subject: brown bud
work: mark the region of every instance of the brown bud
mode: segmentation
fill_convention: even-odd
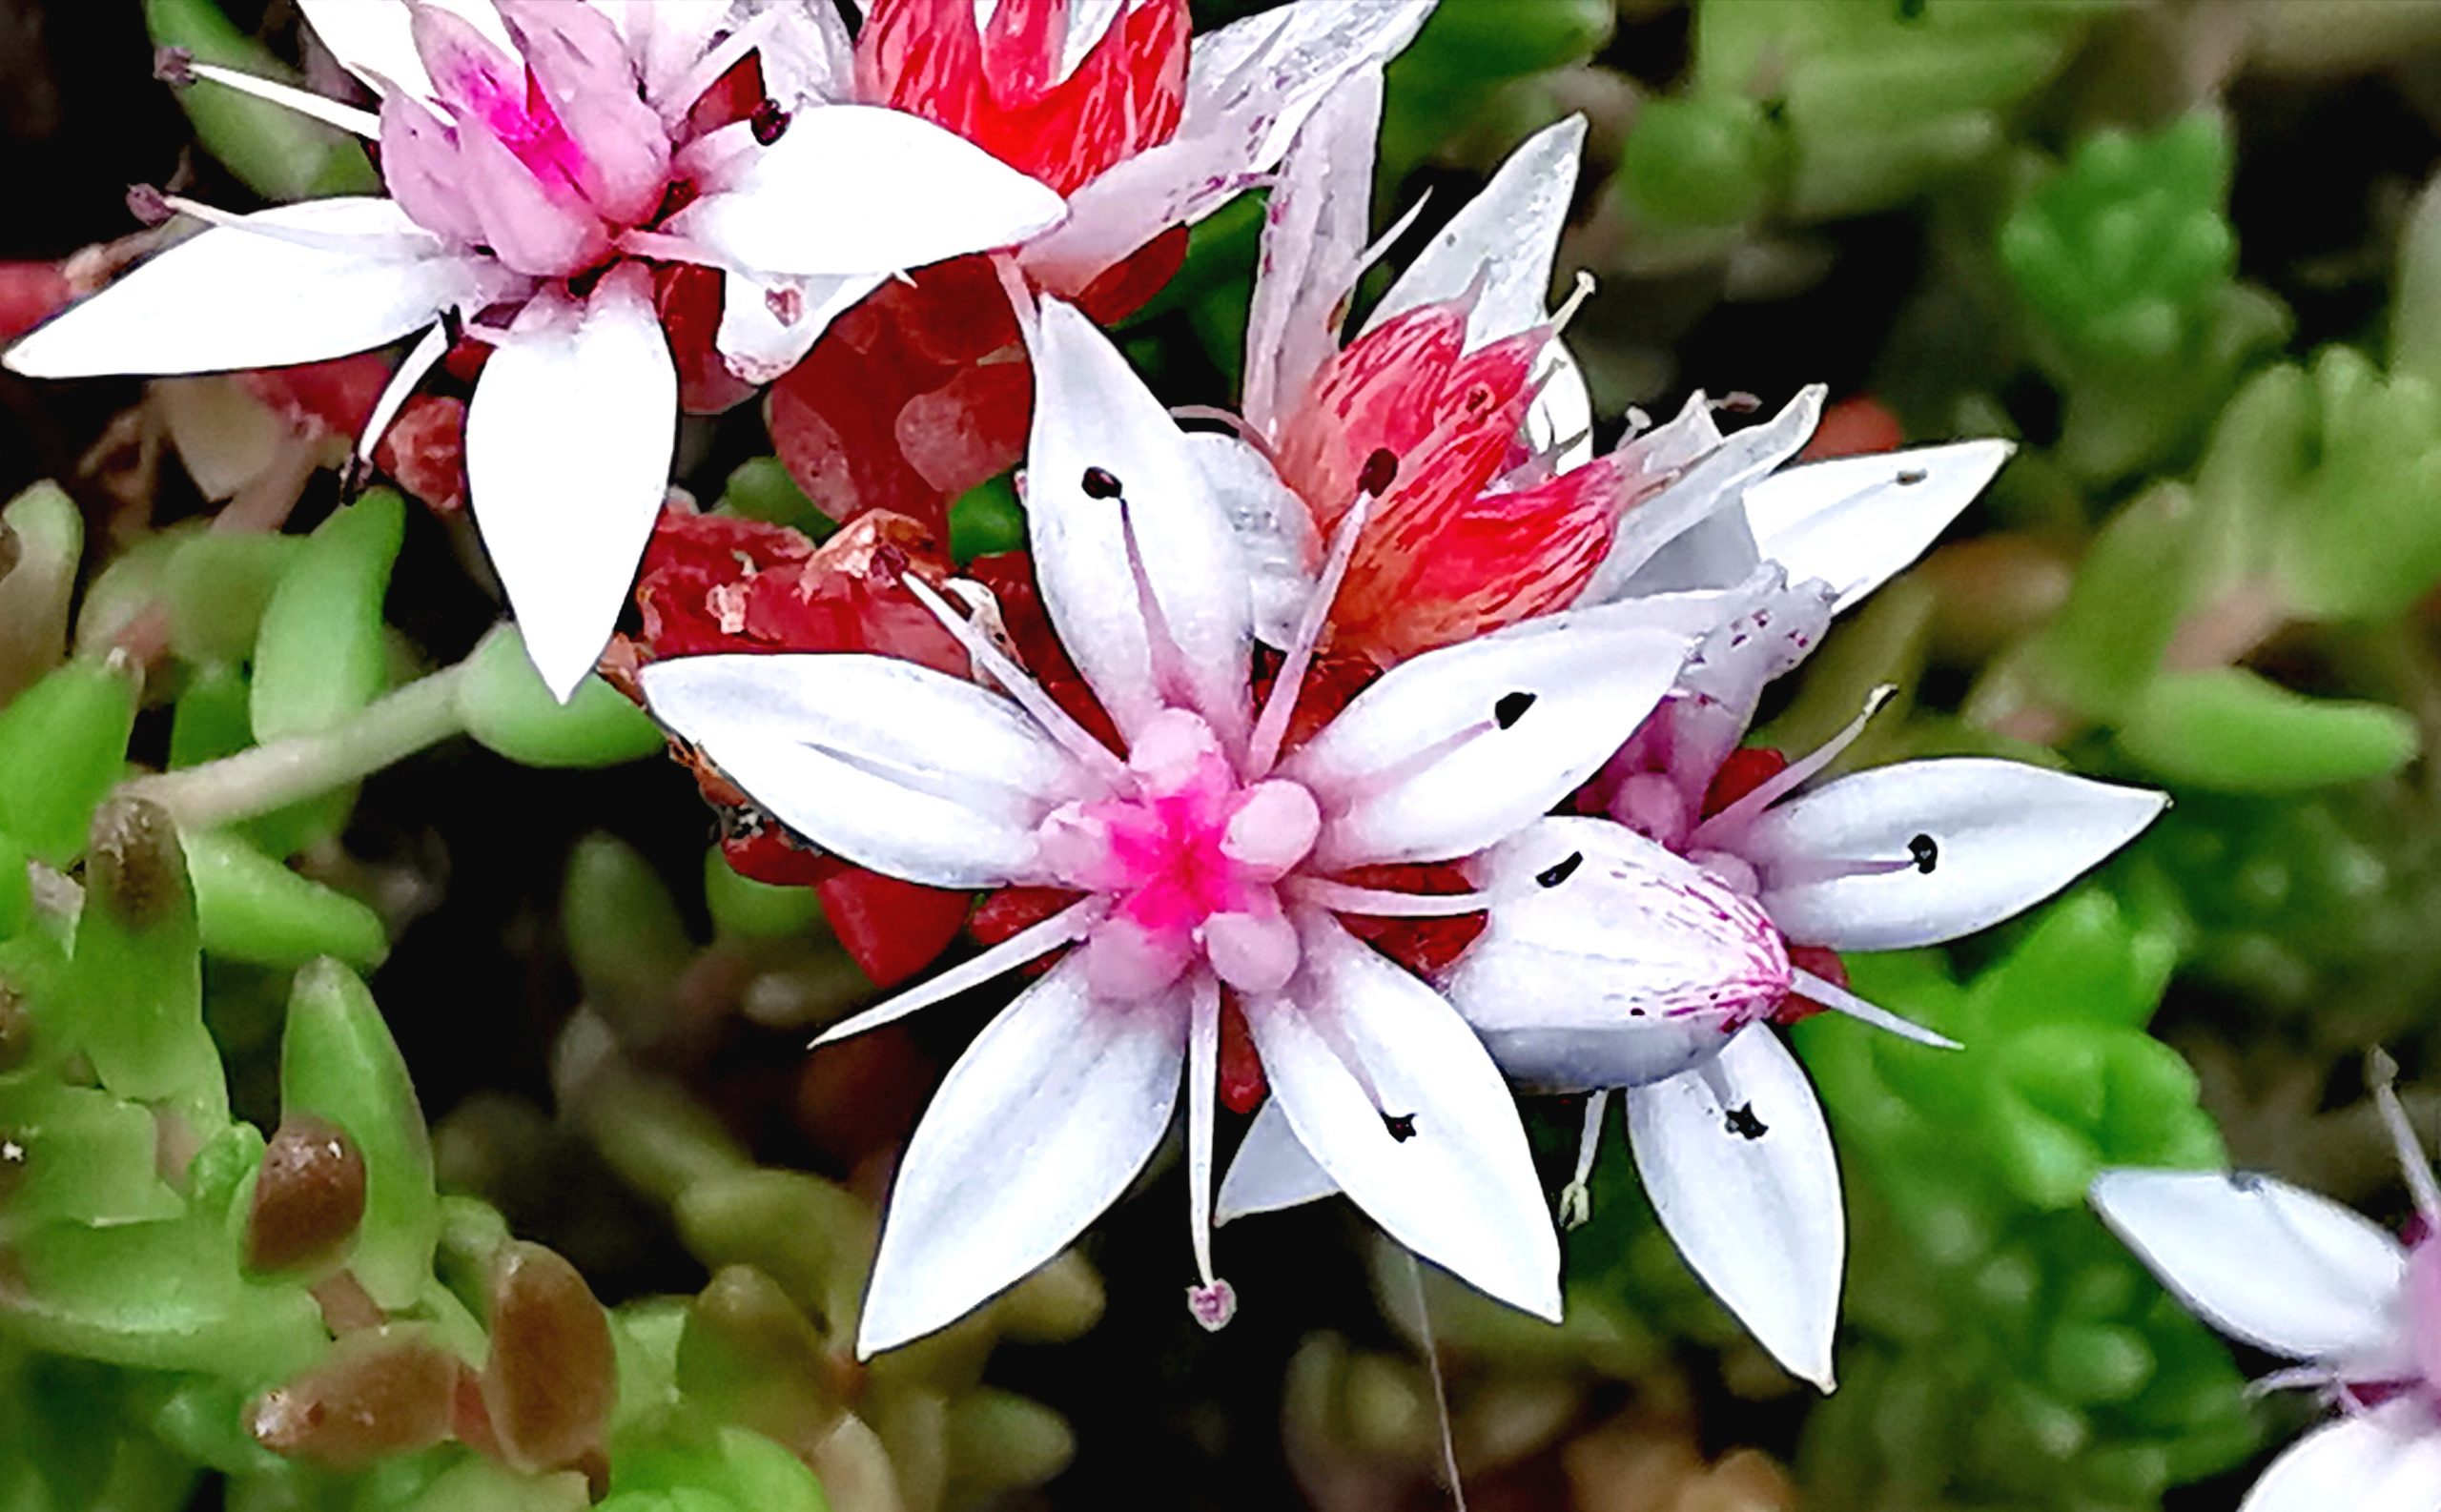
[[[141,930],[160,921],[179,906],[186,890],[185,861],[174,822],[161,807],[145,799],[129,797],[111,800],[96,812],[91,832],[86,873],[88,906],[99,903],[133,929]]]
[[[245,1235],[245,1263],[256,1272],[287,1270],[335,1258],[352,1239],[361,1220],[366,1201],[366,1173],[361,1154],[340,1128],[312,1114],[297,1114],[284,1120],[267,1146],[256,1184]]]
[[[257,1441],[278,1454],[336,1470],[358,1469],[382,1458],[428,1447],[447,1440],[458,1361],[420,1335],[384,1330],[342,1338],[320,1367],[257,1399],[249,1408],[246,1426]]]
[[[580,1275],[565,1259],[543,1246],[522,1241],[505,1245],[494,1262],[490,1291],[491,1351],[482,1377],[482,1397],[503,1460],[517,1469],[532,1471],[568,1466],[600,1444],[616,1397],[615,1357],[606,1316]]]

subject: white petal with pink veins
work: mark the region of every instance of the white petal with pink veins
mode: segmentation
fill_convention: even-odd
[[[652,301],[648,270],[629,263],[605,276],[582,306],[549,291],[531,299],[486,362],[469,404],[465,442],[470,500],[477,522],[537,669],[564,702],[591,670],[615,625],[667,488],[676,427],[678,377]]]
[[[1431,990],[1318,913],[1300,919],[1305,967],[1283,994],[1246,1000],[1245,1011],[1273,1095],[1299,1140],[1332,1179],[1393,1238],[1492,1297],[1556,1322],[1560,1317],[1557,1244],[1516,1109],[1497,1070],[1463,1020]]]
[[[1745,512],[1761,556],[1783,563],[1793,580],[1820,579],[1835,587],[1839,610],[1847,608],[1916,560],[1994,478],[2016,448],[2009,440],[1984,439],[1808,463],[1784,469],[1752,485],[1745,492]]]
[[[1370,209],[1383,100],[1383,75],[1371,69],[1351,76],[1334,89],[1300,130],[1267,198],[1258,271],[1248,310],[1242,415],[1258,433],[1277,436],[1303,399],[1315,375],[1337,350],[1345,303],[1354,292],[1371,235]]]
[[[1699,1277],[1784,1368],[1828,1392],[1834,1388],[1833,1352],[1845,1257],[1844,1214],[1836,1157],[1817,1096],[1800,1065],[1767,1025],[1754,1024],[1739,1033],[1705,1074],[1689,1074],[1626,1093],[1628,1127],[1638,1171],[1661,1225]]]
[[[1193,707],[1232,746],[1242,740],[1250,721],[1248,677],[1251,633],[1247,573],[1231,527],[1181,432],[1108,338],[1068,304],[1046,299],[1030,335],[1036,392],[1024,480],[1030,539],[1045,608],[1072,660],[1130,740],[1165,705]]]
[[[774,143],[733,157],[724,177],[664,224],[663,233],[707,248],[721,265],[736,271],[769,275],[845,276],[890,273],[1023,241],[1062,219],[1066,206],[1056,193],[946,130],[913,114],[876,107],[837,105],[799,110]],[[722,128],[725,133],[752,133],[749,123]]]
[[[1768,808],[1737,834],[1717,841],[1757,868],[1764,908],[1790,940],[1844,950],[1903,950],[1955,939],[2013,916],[2052,895],[2136,837],[2168,806],[2161,792],[2097,782],[2014,761],[1963,757],[1907,762],[1846,776]]]
[[[1680,670],[1688,645],[1683,636],[1660,629],[1539,628],[1527,626],[1424,654],[1401,664],[1365,688],[1341,714],[1283,761],[1281,773],[1310,787],[1326,816],[1316,857],[1325,868],[1385,862],[1447,860],[1485,849],[1536,820],[1601,766],[1655,706]]]
[[[2378,1225],[2330,1199],[2267,1176],[2204,1171],[2121,1169],[2103,1172],[2092,1183],[2090,1199],[2106,1223],[2189,1309],[2220,1330],[2267,1351],[2297,1359],[2373,1361],[2402,1348],[2407,1321],[2402,1301],[2409,1257],[2403,1245]]]
[[[2441,1434],[2428,1403],[2413,1394],[2373,1409],[2350,1415],[2312,1431],[2276,1460],[2247,1494],[2239,1512],[2432,1512],[2441,1505]]]
[[[654,716],[696,746],[759,805],[826,848],[889,875],[942,888],[996,886],[1035,877],[1036,828],[1055,805],[1077,795],[1069,757],[1011,701],[967,681],[895,657],[834,654],[695,656],[653,664],[641,676]]]
[[[1051,1259],[1124,1191],[1158,1147],[1173,1119],[1184,1056],[1192,985],[1182,982],[1168,1000],[1114,1007],[1090,995],[1082,955],[1072,955],[995,1018],[949,1072],[910,1141],[897,1172],[857,1336],[859,1358],[891,1349],[946,1326]]]
[[[386,198],[342,197],[278,207],[209,228],[155,255],[115,283],[55,317],[8,350],[4,365],[30,378],[68,378],[115,374],[174,375],[286,365],[328,359],[379,346],[417,331],[477,295],[477,272]]]

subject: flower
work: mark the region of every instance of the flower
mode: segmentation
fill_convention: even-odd
[[[1062,911],[830,1032],[828,1039],[899,1018],[1072,944],[1076,948],[995,1018],[950,1073],[904,1154],[858,1336],[866,1355],[940,1328],[1054,1255],[1131,1182],[1169,1127],[1184,1069],[1197,1315],[1217,1327],[1233,1303],[1209,1261],[1210,1171],[1223,993],[1241,1009],[1280,1112],[1340,1184],[1395,1237],[1504,1301],[1555,1318],[1557,1253],[1513,1105],[1476,1037],[1435,991],[1350,936],[1337,915],[1476,911],[1485,900],[1374,890],[1341,879],[1352,868],[1467,855],[1529,824],[1589,775],[1668,687],[1685,653],[1685,634],[1611,620],[1478,641],[1392,670],[1311,738],[1283,750],[1287,717],[1312,641],[1303,640],[1260,711],[1251,698],[1247,581],[1225,518],[1204,492],[1179,427],[1081,313],[1047,300],[1028,339],[1040,388],[1025,477],[1034,562],[1050,622],[1123,739],[1124,760],[1094,738],[938,595],[909,580],[1002,690],[871,655],[708,657],[655,664],[641,676],[652,711],[771,812],[825,848],[877,871],[937,887],[1052,886],[1077,895]]]
[[[2375,1097],[2393,1134],[2422,1233],[2409,1244],[2330,1199],[2267,1176],[2227,1172],[2121,1169],[2103,1172],[2091,1184],[2091,1200],[2103,1218],[2192,1313],[2245,1343],[2304,1363],[2265,1378],[2265,1387],[2313,1387],[2344,1409],[2342,1417],[2310,1432],[2275,1460],[2245,1499],[2242,1512],[2417,1512],[2432,1504],[2441,1481],[2441,1191],[2385,1074],[2377,1074]]]
[[[193,65],[198,77],[261,95],[379,141],[388,197],[341,196],[234,216],[174,200],[210,226],[11,347],[6,365],[34,377],[185,373],[306,362],[378,346],[424,331],[364,427],[364,453],[460,331],[491,347],[465,418],[465,450],[474,513],[539,671],[563,699],[571,695],[607,639],[667,486],[680,379],[656,302],[655,267],[692,263],[726,273],[728,313],[777,304],[804,337],[900,269],[1028,238],[1063,215],[1058,195],[933,125],[904,112],[843,103],[850,66],[845,26],[831,6],[772,7],[728,32],[726,7],[675,0],[610,8],[523,0],[299,0],[327,48],[381,97],[379,115],[229,70]],[[752,54],[769,95],[744,119],[697,120],[698,102]],[[724,317],[725,346],[755,336]]]
[[[1183,0],[877,0],[855,46],[857,97],[931,118],[1067,195],[1067,218],[1006,255],[1007,270],[1032,289],[1059,296],[1107,324],[1132,313],[1171,278],[1185,255],[1185,230],[1268,178],[1301,126],[1340,81],[1373,68],[1406,45],[1432,9],[1433,0],[1352,0],[1277,6],[1190,42]],[[998,269],[968,258],[878,292],[818,346],[776,333],[751,373],[774,382],[770,419],[775,447],[806,491],[841,519],[878,506],[936,522],[951,499],[1015,463],[1025,436],[1032,387]]]
[[[1765,684],[1804,659],[1839,607],[1896,569],[1888,541],[1930,538],[1909,484],[1852,489],[1909,461],[1875,456],[1792,468],[1780,495],[1755,489],[1719,523],[1777,541],[1785,565],[1757,563],[1754,545],[1707,540],[1699,580],[1766,578],[1746,610],[1704,639],[1669,697],[1576,801],[1590,816],[1546,819],[1472,862],[1470,878],[1488,903],[1484,932],[1441,974],[1440,985],[1517,1086],[1532,1093],[1590,1093],[1576,1175],[1561,1201],[1563,1216],[1579,1222],[1610,1090],[1623,1089],[1631,1146],[1657,1216],[1692,1267],[1783,1365],[1828,1391],[1846,1243],[1836,1164],[1818,1100],[1801,1068],[1766,1024],[1829,1007],[1925,1043],[1957,1047],[1845,991],[1835,952],[1933,946],[1987,928],[2045,899],[2141,832],[2167,804],[2164,796],[1997,759],[1953,758],[1903,762],[1805,787],[1863,728],[1865,718],[1799,762],[1740,746]],[[1258,1118],[1220,1195],[1223,1219],[1309,1199],[1329,1188],[1282,1128]],[[1974,453],[1951,447],[1919,455],[1929,466],[1983,468]],[[1774,530],[1782,509],[1802,521],[1841,522]],[[1795,492],[1822,480],[1831,502]]]

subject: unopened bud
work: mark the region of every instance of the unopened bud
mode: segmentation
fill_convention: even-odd
[[[245,1235],[246,1266],[257,1272],[283,1271],[336,1257],[353,1238],[364,1215],[367,1175],[361,1154],[340,1128],[308,1114],[285,1119],[267,1146],[256,1179]]]
[[[570,1465],[600,1445],[616,1398],[615,1356],[606,1316],[577,1271],[563,1257],[539,1244],[512,1242],[495,1259],[490,1293],[491,1351],[481,1378],[482,1399],[503,1459],[517,1469],[531,1471]]]
[[[341,1339],[321,1367],[256,1400],[247,1413],[247,1429],[257,1441],[277,1454],[335,1470],[355,1470],[382,1459],[429,1447],[447,1440],[458,1365],[450,1356],[418,1334],[384,1331]]]

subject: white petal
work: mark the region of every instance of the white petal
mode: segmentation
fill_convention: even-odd
[[[836,4],[813,0],[778,7],[782,13],[762,35],[757,51],[767,92],[792,111],[819,102],[851,101],[855,93],[853,39]]]
[[[1544,819],[1472,864],[1477,886],[1502,899],[1487,912],[1485,931],[1454,963],[1444,985],[1450,1001],[1476,1030],[1505,1074],[1529,1092],[1569,1093],[1640,1085],[1677,1075],[1723,1052],[1736,1024],[1776,1004],[1790,987],[1790,967],[1778,936],[1757,909],[1713,875],[1609,819]]]
[[[2292,1359],[2352,1360],[2382,1359],[2403,1339],[2402,1294],[2407,1271],[2407,1251],[2388,1232],[2335,1201],[2269,1177],[2215,1172],[2123,1169],[2103,1172],[2091,1184],[2091,1200],[2106,1223],[2191,1311],[2225,1333]]]
[[[1744,739],[1768,684],[1801,664],[1821,642],[1834,615],[1833,596],[1827,585],[1817,581],[1792,582],[1775,563],[1758,567],[1754,602],[1703,639],[1690,658],[1672,705],[1671,746],[1672,768],[1705,784]],[[1687,795],[1700,803],[1701,790]]]
[[[1259,182],[1282,158],[1308,116],[1343,79],[1384,62],[1405,46],[1432,10],[1433,0],[1332,0],[1328,3],[1280,5],[1194,40],[1183,116],[1176,137],[1115,166],[1071,196],[1069,221],[1026,248],[1026,265],[1048,284],[1076,288],[1173,225],[1195,223]]]
[[[894,1184],[858,1333],[860,1359],[943,1328],[1053,1257],[1127,1188],[1158,1146],[1171,1121],[1179,1085],[1187,1008],[1183,982],[1168,1000],[1113,1006],[1091,996],[1081,954],[1069,957],[993,1021],[949,1072],[909,1144]]]
[[[757,384],[773,382],[799,363],[830,324],[889,279],[886,274],[874,274],[847,277],[758,277],[732,272],[725,276],[722,316],[715,342],[728,371],[744,380]]]
[[[1036,388],[1024,484],[1033,556],[1045,608],[1068,653],[1129,739],[1161,707],[1179,702],[1196,708],[1233,745],[1249,725],[1250,612],[1246,571],[1221,502],[1211,493],[1185,437],[1108,338],[1070,305],[1046,299],[1036,328],[1029,335]],[[1154,613],[1149,615],[1127,547],[1127,524],[1131,521]],[[1118,483],[1119,497],[1094,497],[1085,484],[1091,471]]]
[[[1185,439],[1206,485],[1228,517],[1250,579],[1253,632],[1263,643],[1278,647],[1289,646],[1314,591],[1323,547],[1308,505],[1280,479],[1260,450],[1231,433],[1189,432]]]
[[[1560,1318],[1558,1246],[1514,1104],[1494,1065],[1461,1018],[1428,987],[1360,943],[1326,916],[1300,920],[1305,965],[1283,995],[1246,1001],[1247,1016],[1273,1094],[1299,1139],[1338,1185],[1394,1239],[1500,1300],[1555,1321]],[[1411,1120],[1411,1136],[1394,1137],[1385,1114]]]
[[[2441,1430],[2437,1432],[2429,1404],[2411,1395],[2371,1410],[2347,1416],[2312,1431],[2276,1460],[2247,1494],[2239,1512],[2432,1512],[2441,1507]]]
[[[549,290],[530,300],[484,365],[469,405],[465,439],[470,503],[538,672],[563,702],[583,683],[611,634],[667,489],[677,421],[677,374],[652,301],[648,271],[626,263],[605,276],[581,307]]]
[[[1021,242],[1061,219],[1066,208],[1058,194],[943,128],[907,112],[874,107],[841,105],[800,110],[775,143],[737,156],[719,186],[679,212],[662,229],[701,244],[735,272],[834,276],[888,273]]]
[[[1467,343],[1469,350],[1545,324],[1556,254],[1574,192],[1588,123],[1581,114],[1569,116],[1530,137],[1513,152],[1487,186],[1432,238],[1366,318],[1368,331],[1394,316],[1425,305],[1462,297],[1480,283],[1480,296],[1468,321]]]
[[[1726,1097],[1698,1073],[1626,1093],[1627,1120],[1637,1167],[1662,1226],[1699,1277],[1785,1368],[1827,1392],[1834,1389],[1833,1351],[1845,1254],[1844,1216],[1836,1162],[1818,1099],[1799,1064],[1766,1025],[1754,1025],[1738,1034],[1713,1068]],[[1743,1108],[1764,1131],[1754,1138],[1732,1128],[1731,1115]]]
[[[111,286],[43,325],[8,351],[4,365],[30,378],[70,378],[117,374],[175,375],[285,365],[328,359],[387,343],[431,323],[441,313],[474,297],[476,273],[385,197],[341,197],[277,207],[200,233],[154,257]]]
[[[1488,848],[1541,816],[1602,765],[1656,705],[1683,664],[1688,643],[1668,630],[1585,625],[1502,633],[1426,653],[1399,665],[1364,689],[1338,717],[1282,762],[1282,774],[1307,785],[1324,808],[1325,822],[1315,858],[1321,867],[1451,859]]]
[[[1302,1144],[1277,1098],[1267,1099],[1253,1118],[1229,1166],[1217,1197],[1216,1221],[1224,1224],[1240,1216],[1283,1210],[1340,1194],[1338,1185]]]
[[[2015,915],[2056,892],[2134,838],[2168,806],[2164,793],[2092,781],[2020,763],[1989,758],[1945,758],[1902,763],[1844,777],[1768,809],[1731,846],[1762,873],[1764,907],[1786,935],[1801,943],[1859,950],[1905,949],[1955,939]],[[1830,863],[1906,860],[1921,836],[1938,848],[1930,872],[1912,868],[1877,874],[1822,875]]]
[[[1076,795],[1070,760],[1011,700],[902,658],[855,654],[747,655],[685,658],[647,665],[641,678],[654,716],[703,751],[762,807],[816,843],[869,868],[914,882],[951,888],[996,886],[1032,876],[1036,827],[1055,805]]]
[[[1845,609],[1912,562],[1985,487],[2016,449],[2008,440],[1986,439],[1809,463],[1785,469],[1750,486],[1745,493],[1745,512],[1761,555],[1785,564],[1793,580],[1820,579],[1836,589],[1838,608]]]
[[[309,26],[333,57],[379,94],[392,84],[428,100],[435,95],[434,86],[412,41],[409,0],[298,0],[298,7]],[[485,0],[421,0],[464,18],[511,57],[521,55],[495,8]]]
[[[1377,70],[1365,70],[1339,84],[1301,128],[1268,196],[1255,284],[1248,311],[1241,413],[1258,433],[1278,436],[1287,410],[1302,401],[1316,373],[1337,350],[1344,309],[1363,269],[1370,230],[1372,184],[1382,114],[1383,78]]]
[[[1684,444],[1713,435],[1709,420],[1680,430],[1669,427],[1625,442],[1620,450],[1639,452],[1651,471],[1673,464],[1685,468],[1680,477],[1624,514],[1609,553],[1577,602],[1588,603],[1606,602],[1644,590],[1636,576],[1668,543],[1737,504],[1745,490],[1796,455],[1817,425],[1825,389],[1815,384],[1803,389],[1772,420],[1736,431],[1692,457],[1681,457]],[[1690,582],[1672,586],[1716,586],[1720,583]]]
[[[1538,359],[1530,379],[1539,385],[1523,427],[1525,443],[1537,457],[1547,459],[1552,476],[1569,471],[1593,459],[1593,416],[1590,391],[1579,363],[1564,341],[1553,337]]]

